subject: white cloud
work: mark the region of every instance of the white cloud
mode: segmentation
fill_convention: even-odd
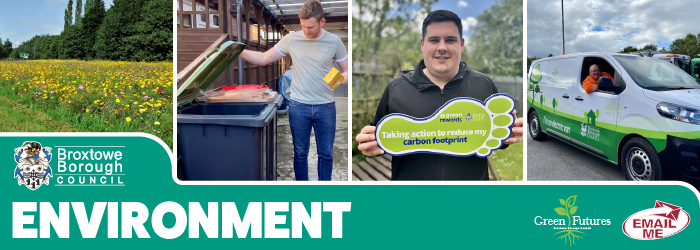
[[[669,45],[658,43],[669,43],[676,39],[685,37],[687,33],[698,34],[697,25],[688,25],[700,11],[700,6],[694,0],[680,0],[670,4],[664,1],[649,1],[621,0],[617,2],[613,2],[602,0],[573,0],[566,1],[564,6],[565,46],[567,54],[584,52],[616,52],[627,46],[641,47],[647,44],[657,44],[659,48]],[[547,0],[529,0],[527,11],[527,56],[533,56],[544,57],[551,53],[557,55],[562,53],[561,5]]]
[[[464,8],[468,6],[468,3],[466,1],[462,0],[461,0],[459,1],[458,2],[458,7],[460,8]]]
[[[462,19],[461,21],[462,23],[463,31],[468,31],[470,26],[474,26],[477,25],[478,22],[476,18],[472,17],[467,17],[466,19]]]

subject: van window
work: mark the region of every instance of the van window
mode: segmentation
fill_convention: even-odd
[[[580,85],[582,85],[585,80],[590,74],[590,67],[594,64],[598,65],[601,71],[613,76],[616,74],[615,69],[605,60],[601,58],[595,57],[586,57],[583,62],[584,62],[582,66],[580,80]]]
[[[640,87],[651,90],[660,91],[679,89],[690,88],[688,89],[700,88],[700,84],[683,70],[673,65],[660,60],[648,58],[629,56],[615,55],[614,57],[619,61],[622,66],[632,78]]]

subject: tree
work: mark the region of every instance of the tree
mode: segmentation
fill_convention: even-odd
[[[58,59],[81,59],[85,58],[85,52],[82,38],[84,37],[84,33],[86,32],[83,27],[83,22],[73,25],[65,29],[61,33],[59,41],[59,46]]]
[[[553,57],[553,54],[550,53],[548,56],[549,57]]]
[[[172,51],[173,37],[172,20],[172,3],[168,0],[150,0],[141,12],[141,19],[136,28],[137,34],[124,39],[124,47],[127,51],[122,54],[130,55],[129,60],[140,61],[161,61],[172,60],[173,56]]]
[[[10,39],[6,39],[4,43],[2,43],[2,39],[0,37],[0,59],[4,59],[9,57],[12,51],[12,43],[8,40]]]
[[[375,0],[356,0],[357,14],[353,14],[353,39],[352,46],[353,60],[363,65],[376,65],[375,70],[383,69],[389,74],[396,75],[402,69],[414,67],[422,58],[420,46],[421,33],[416,31],[416,27],[420,27],[423,20],[418,20],[420,15],[428,13],[431,9],[431,5],[438,0],[395,0],[391,1]],[[410,11],[416,6],[419,12]],[[371,18],[360,18],[370,16]]]
[[[75,23],[77,23],[81,22],[82,14],[82,0],[77,0],[75,14]]]
[[[523,69],[522,65],[523,45],[523,5],[522,1],[514,0],[499,0],[492,6],[481,14],[477,16],[477,24],[472,28],[470,28],[470,40],[468,48],[468,54],[467,63],[476,70],[487,74],[502,75],[522,75]]]
[[[657,45],[651,44],[647,44],[643,46],[640,50],[640,51],[644,51],[649,50],[656,51],[658,50]]]
[[[528,66],[532,64],[532,62],[539,59],[542,59],[536,56],[532,56],[534,57],[527,57],[527,64],[525,65],[529,65]]]
[[[552,101],[552,105],[555,115],[556,113],[557,102],[555,98],[553,98]]]
[[[673,41],[669,48],[668,48],[670,53],[688,55],[694,55],[700,53],[700,33],[696,35],[689,33],[683,38],[679,38]]]
[[[96,0],[94,1],[89,1],[90,5],[88,9],[86,9],[84,17],[82,18],[83,32],[81,41],[82,41],[85,59],[93,59],[95,56],[94,46],[96,38],[97,32],[103,22],[105,14],[105,10],[104,1],[100,0]],[[88,3],[86,1],[86,6]]]
[[[543,94],[541,94],[540,97],[541,108],[543,108],[543,106],[545,99]]]
[[[141,20],[141,10],[145,4],[145,0],[115,0],[111,8],[107,10],[104,20],[97,33],[94,48],[96,58],[110,60],[130,60],[133,54],[139,48],[128,48],[124,46],[123,39],[137,34],[137,28],[139,23],[134,20]]]
[[[632,46],[628,46],[624,48],[623,49],[623,50],[618,53],[625,53],[634,52],[638,50],[636,47]]]
[[[69,0],[67,8],[65,11],[64,18],[64,29],[72,25],[73,19],[72,14],[73,16],[73,11],[72,7],[73,5],[73,1],[71,0]]]

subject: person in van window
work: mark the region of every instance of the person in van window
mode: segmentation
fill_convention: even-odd
[[[421,47],[423,58],[413,70],[404,71],[387,85],[377,108],[374,121],[368,126],[364,127],[356,137],[358,148],[366,156],[384,155],[384,151],[379,148],[374,134],[377,124],[383,117],[392,113],[400,113],[415,117],[428,117],[449,100],[459,97],[471,97],[481,101],[498,92],[491,78],[479,72],[470,69],[465,62],[461,62],[461,55],[464,49],[464,40],[462,36],[462,21],[455,13],[445,10],[437,10],[429,13],[423,21]],[[392,157],[391,180],[488,180],[488,159],[475,156],[461,157],[436,154],[419,153]],[[511,137],[505,141],[501,149],[505,148],[510,144],[522,142],[523,118],[518,118],[514,123]]]
[[[598,88],[598,81],[600,77],[604,76],[610,78],[611,82],[614,78],[606,72],[602,72],[597,64],[592,64],[589,69],[589,73],[590,75],[584,80],[583,85],[583,89],[589,94],[594,91],[599,89]]]
[[[334,61],[341,68],[343,79],[342,85],[347,85],[348,73],[348,55],[341,39],[333,33],[327,32],[322,28],[326,21],[323,8],[318,0],[308,0],[300,7],[299,16],[302,30],[293,32],[283,37],[278,44],[264,53],[249,50],[245,50],[239,55],[242,59],[256,65],[266,65],[278,60],[287,55],[291,55],[293,67],[292,72],[291,97],[288,114],[294,149],[294,174],[297,181],[308,180],[308,153],[310,146],[310,139],[312,127],[316,138],[318,158],[318,180],[331,180],[333,161],[333,145],[336,133],[336,109],[334,100],[333,89],[322,79],[332,70]]]

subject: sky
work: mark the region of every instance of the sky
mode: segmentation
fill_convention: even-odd
[[[68,0],[28,0],[24,1],[3,1],[2,13],[0,15],[0,38],[4,41],[9,38],[15,48],[22,42],[27,41],[36,35],[44,34],[57,35],[63,30],[64,20],[64,12],[68,4]],[[112,4],[113,0],[104,0],[106,9]],[[73,6],[74,12],[77,0],[74,0]],[[83,6],[86,2],[83,0]]]
[[[491,6],[495,4],[495,0],[441,0],[432,6],[432,10],[446,9],[451,11],[458,15],[462,20],[463,32],[463,36],[465,39],[465,45],[467,45],[469,40],[469,28],[475,26],[477,23],[476,17]],[[426,11],[421,11],[417,5],[409,11],[415,14],[416,25],[413,26],[416,31],[421,31],[422,27],[422,21],[427,15]],[[355,17],[359,16],[359,12],[355,1],[352,1],[353,6],[352,10]],[[370,20],[370,16],[366,15],[361,17],[362,20]]]
[[[667,49],[673,40],[684,37],[689,33],[697,35],[700,31],[700,24],[697,20],[697,16],[700,11],[700,5],[697,0],[676,0],[670,1],[642,0],[565,0],[564,5],[565,50],[567,54],[586,52],[617,52],[628,46],[642,47],[646,44],[656,44],[660,50],[663,46]],[[551,0],[527,0],[527,56],[545,57],[551,54],[558,55],[562,53],[561,1]]]

